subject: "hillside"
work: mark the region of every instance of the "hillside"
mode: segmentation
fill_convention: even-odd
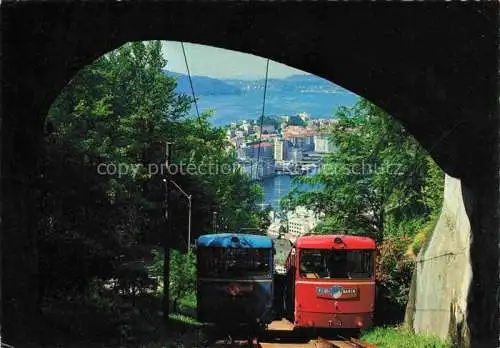
[[[304,93],[332,93],[330,94],[339,93],[350,94],[350,92],[335,84],[329,81],[314,75],[293,75],[283,79],[268,79],[267,84],[267,90],[271,92],[279,92],[283,93],[287,92]],[[230,85],[235,86],[244,91],[263,90],[265,82],[265,79],[261,79],[253,81],[230,79],[223,80]]]
[[[222,80],[203,76],[192,76],[193,88],[196,96],[207,95],[238,95],[243,92],[236,86],[227,83]],[[169,76],[176,78],[177,84],[176,92],[191,95],[192,93],[188,76],[184,74],[177,73],[169,71],[163,71]]]
[[[313,75],[294,75],[289,77],[281,79],[268,79],[267,88],[268,92],[283,93],[316,93],[339,94],[351,94],[350,92],[335,84],[329,81]],[[218,79],[205,76],[192,76],[193,87],[196,95],[239,95],[247,92],[263,90],[265,82],[265,79],[253,80],[229,79]],[[166,74],[177,79],[178,85],[176,91],[179,93],[191,94],[189,79],[187,75],[169,71],[165,71]]]

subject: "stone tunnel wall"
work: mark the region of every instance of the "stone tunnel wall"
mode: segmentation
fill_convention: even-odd
[[[472,270],[470,260],[471,226],[464,201],[468,195],[463,193],[461,181],[446,175],[445,180],[444,198],[442,211],[433,233],[428,237],[425,245],[418,254],[406,315],[406,320],[416,333],[428,333],[453,340],[454,346],[468,347],[470,343],[466,317],[467,309],[467,300],[472,277]]]

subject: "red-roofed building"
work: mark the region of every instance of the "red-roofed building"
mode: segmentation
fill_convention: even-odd
[[[270,143],[265,141],[266,142],[257,143],[253,143],[247,144],[246,151],[246,157],[255,159],[258,157],[263,160],[273,160],[274,156],[274,148],[273,144]],[[259,152],[259,147],[260,149],[260,155]]]
[[[268,134],[261,134],[257,133],[257,138],[261,139],[262,140],[274,141],[274,140],[277,136],[278,135],[274,133]]]

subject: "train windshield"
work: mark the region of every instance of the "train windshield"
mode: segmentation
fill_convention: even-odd
[[[257,276],[270,277],[272,273],[271,271],[272,249],[266,248],[232,248],[210,247],[206,247],[198,249],[198,262],[199,276],[204,277],[230,278],[242,276]]]
[[[373,273],[373,251],[369,250],[336,250],[314,249],[303,249],[300,253],[300,260],[299,264],[300,270],[300,276],[303,278],[317,278],[326,279],[330,278],[341,279],[364,279],[371,278]]]

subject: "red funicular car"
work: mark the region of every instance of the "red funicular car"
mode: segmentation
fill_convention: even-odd
[[[371,326],[373,322],[373,315],[375,304],[375,285],[374,266],[376,247],[374,240],[366,237],[343,235],[316,235],[312,236],[302,236],[298,238],[286,261],[287,277],[283,299],[283,303],[285,315],[293,324],[297,328],[334,328],[357,329]]]

